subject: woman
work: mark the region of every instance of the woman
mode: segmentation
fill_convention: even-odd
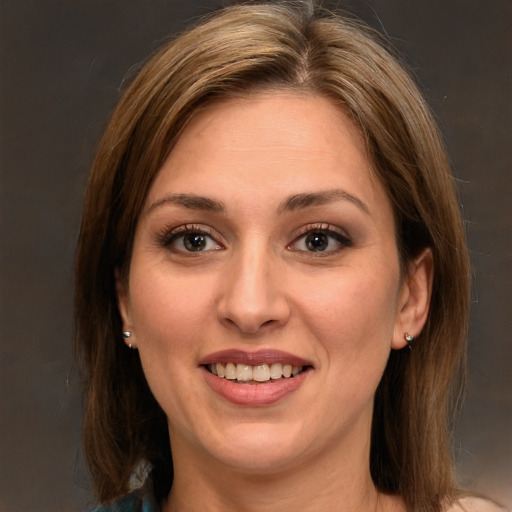
[[[468,261],[455,192],[442,143],[427,107],[405,71],[367,28],[304,3],[251,3],[222,10],[173,41],[147,63],[124,95],[102,139],[87,188],[76,265],[76,313],[78,349],[88,373],[83,442],[96,494],[109,510],[331,510],[428,511],[472,509],[483,504],[461,500],[454,483],[447,428],[449,408],[460,391],[468,309]],[[124,496],[140,480],[147,482],[140,490]]]

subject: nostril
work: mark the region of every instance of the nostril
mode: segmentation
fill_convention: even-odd
[[[259,279],[254,283],[255,277],[251,276],[251,283],[241,279],[231,283],[227,283],[225,289],[221,289],[217,306],[217,318],[224,326],[230,329],[235,329],[246,335],[255,335],[259,333],[286,323],[290,314],[290,308],[281,290],[276,290],[268,284],[268,279],[263,287],[263,279]],[[255,276],[258,277],[258,271]]]
[[[244,318],[234,319],[229,317],[227,318],[222,318],[221,321],[225,326],[231,329],[235,329],[246,335],[252,336],[257,335],[260,333],[266,332],[274,326],[278,326],[279,321],[275,319],[271,319],[261,322],[257,319],[253,318]]]

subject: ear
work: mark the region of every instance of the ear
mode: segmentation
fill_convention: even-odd
[[[122,330],[131,332],[133,327],[131,315],[131,307],[128,283],[126,278],[121,276],[120,270],[116,266],[115,273],[115,280],[117,303],[118,310],[122,321]]]
[[[415,337],[419,335],[425,324],[427,319],[430,306],[434,268],[433,255],[431,249],[427,248],[420,253],[421,254],[409,264],[407,273],[404,277],[399,296],[397,318],[395,325],[391,346],[394,350],[404,348],[407,344],[404,335],[409,334]]]

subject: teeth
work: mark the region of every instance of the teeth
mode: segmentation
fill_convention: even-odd
[[[236,366],[232,363],[227,363],[225,369],[225,378],[231,380],[236,380],[237,376],[237,370]]]
[[[282,377],[283,373],[283,367],[281,363],[272,363],[270,367],[270,378],[274,379],[278,379]]]
[[[289,378],[297,375],[303,371],[303,366],[293,366],[289,364],[274,363],[269,366],[268,364],[262,364],[254,366],[244,364],[240,364],[229,363],[225,364],[221,363],[214,363],[207,366],[213,374],[229,380],[235,380],[239,382],[248,382],[252,381],[259,382],[266,382],[271,380],[275,380],[283,378]]]
[[[254,366],[252,370],[253,377],[252,375],[253,380],[260,382],[262,382],[270,380],[271,376],[269,366],[266,364],[260,364],[262,365]]]
[[[237,380],[246,382],[251,381],[253,377],[253,373],[252,366],[249,365],[237,364]]]

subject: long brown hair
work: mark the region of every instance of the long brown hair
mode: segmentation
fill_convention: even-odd
[[[165,415],[149,391],[137,353],[129,350],[121,340],[121,322],[116,306],[115,271],[127,272],[136,223],[150,185],[183,128],[200,108],[218,99],[250,94],[254,89],[294,89],[327,96],[345,110],[363,134],[373,168],[393,204],[402,268],[424,247],[432,248],[435,272],[429,319],[413,350],[393,351],[376,394],[372,432],[370,468],[375,484],[381,491],[401,495],[411,511],[440,511],[441,502],[454,492],[449,431],[451,398],[458,396],[464,359],[469,296],[469,265],[453,180],[438,129],[415,84],[377,34],[353,19],[324,11],[308,1],[293,2],[253,2],[222,9],[168,44],[145,65],[119,102],[101,141],[86,190],[76,261],[75,321],[77,354],[86,371],[84,434],[85,453],[96,492],[102,501],[109,501],[127,492],[132,472],[143,463],[152,470],[159,497],[166,496],[172,481],[172,461]]]

